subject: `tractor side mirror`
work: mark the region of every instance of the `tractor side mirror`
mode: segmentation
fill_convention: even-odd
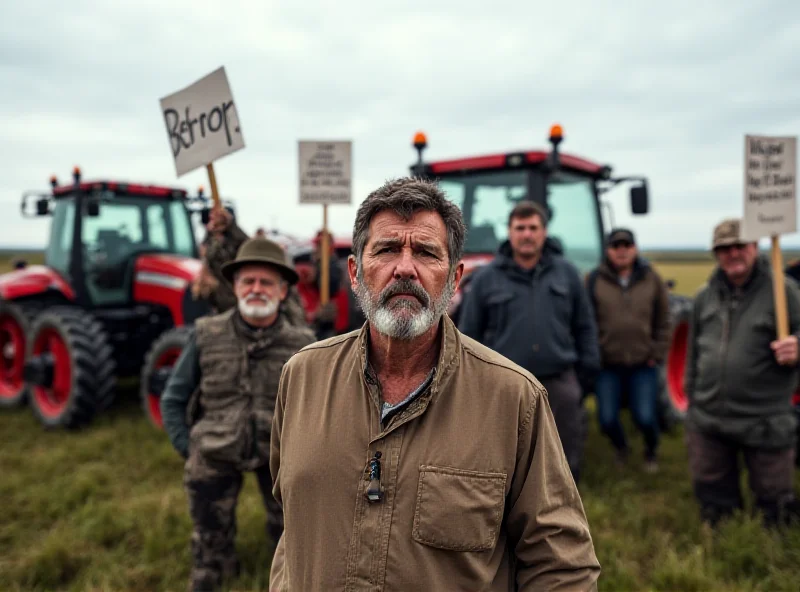
[[[649,207],[649,197],[646,183],[642,183],[642,185],[636,186],[631,188],[630,192],[631,210],[634,215],[638,215],[647,214]]]
[[[87,212],[88,217],[95,217],[99,216],[100,210],[100,204],[99,200],[93,199],[89,199],[86,204]]]
[[[36,201],[36,208],[37,216],[44,216],[49,215],[50,211],[49,206],[49,200],[46,198],[42,198]]]

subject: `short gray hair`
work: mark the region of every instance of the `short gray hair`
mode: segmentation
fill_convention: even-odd
[[[364,250],[369,238],[369,226],[373,217],[379,212],[387,210],[394,212],[407,221],[418,211],[433,211],[439,214],[443,220],[447,233],[447,244],[450,270],[453,270],[461,259],[463,254],[466,231],[461,210],[452,202],[448,200],[445,194],[435,182],[419,178],[405,177],[389,181],[368,195],[358,208],[353,228],[353,253],[360,269]]]

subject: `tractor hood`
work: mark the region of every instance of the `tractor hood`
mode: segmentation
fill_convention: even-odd
[[[138,257],[135,265],[136,281],[159,285],[180,290],[184,288],[199,275],[202,265],[201,260],[170,254],[146,254]]]
[[[71,287],[60,274],[48,267],[41,265],[33,265],[0,275],[0,298],[8,300],[40,295],[50,292],[60,294],[70,300],[74,299],[74,293]]]

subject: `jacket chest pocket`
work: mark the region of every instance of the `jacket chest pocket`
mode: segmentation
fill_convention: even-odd
[[[501,292],[497,291],[489,294],[486,299],[486,316],[487,320],[486,331],[487,342],[492,344],[492,339],[498,334],[503,332],[507,328],[510,317],[510,309],[514,294],[509,291],[505,291]]]
[[[481,472],[438,466],[422,465],[420,471],[412,535],[414,541],[439,549],[455,551],[485,551],[493,548],[497,540],[504,510],[506,473],[494,472]]]
[[[561,282],[557,282],[549,285],[546,295],[549,299],[553,314],[558,318],[563,319],[570,319],[571,315],[571,300],[568,286]]]
[[[242,362],[241,358],[233,358],[228,356],[218,359],[210,359],[201,364],[201,381],[204,392],[209,393],[221,390],[227,391],[233,388],[238,388],[241,376]]]

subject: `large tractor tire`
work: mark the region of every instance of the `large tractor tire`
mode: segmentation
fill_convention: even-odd
[[[42,424],[47,427],[78,428],[90,423],[96,414],[110,406],[115,393],[115,366],[108,338],[101,325],[87,312],[67,307],[51,307],[37,317],[32,327],[27,349],[27,360],[25,364],[25,376],[30,385],[30,405]]]
[[[662,368],[662,405],[668,422],[672,424],[683,422],[688,405],[688,400],[684,388],[684,381],[692,300],[685,296],[670,295],[670,314],[672,334],[666,361]]]
[[[30,329],[30,321],[22,308],[12,302],[0,301],[0,408],[8,408],[21,406],[26,402],[29,389],[24,380],[24,369],[26,345]]]
[[[180,326],[165,332],[153,343],[146,357],[140,380],[140,397],[145,414],[153,425],[159,429],[163,429],[163,422],[160,407],[161,396],[177,361],[191,336],[192,327]]]

